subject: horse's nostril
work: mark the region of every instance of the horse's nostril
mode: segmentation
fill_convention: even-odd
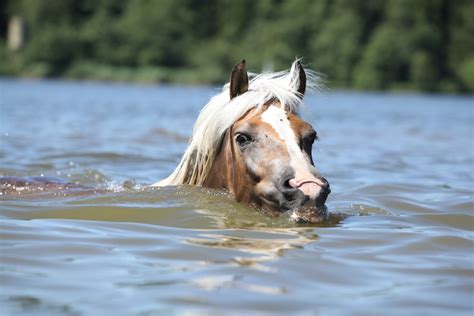
[[[288,177],[280,182],[279,190],[287,200],[294,200],[295,198],[298,194],[299,190],[291,185],[290,182],[293,178],[292,177]]]
[[[324,188],[323,186],[323,190],[328,194],[331,193],[331,189],[329,184],[330,183],[326,182]]]
[[[331,191],[329,182],[323,177],[320,178],[323,184],[321,187],[321,188],[323,191],[328,193],[328,195]]]

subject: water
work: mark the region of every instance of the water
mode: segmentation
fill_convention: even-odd
[[[314,148],[315,161],[333,189],[327,204],[334,217],[322,226],[296,225],[284,218],[269,218],[233,201],[226,193],[198,188],[173,188],[151,189],[145,186],[166,176],[176,165],[184,149],[198,111],[217,90],[209,87],[150,86],[52,81],[22,81],[3,79],[0,83],[0,176],[57,178],[88,187],[28,192],[4,188],[0,203],[0,307],[2,315],[108,315],[230,314],[361,315],[471,315],[474,307],[474,213],[473,206],[474,162],[473,97],[405,94],[396,95],[337,92],[308,96],[303,116],[316,128],[321,139]]]

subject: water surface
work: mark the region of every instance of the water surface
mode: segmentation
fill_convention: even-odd
[[[314,148],[315,163],[331,184],[332,191],[327,204],[334,217],[322,226],[294,225],[286,217],[270,218],[236,202],[224,192],[186,187],[151,189],[146,186],[168,175],[179,161],[199,110],[218,89],[210,87],[142,86],[85,82],[3,80],[0,84],[0,176],[31,177],[55,177],[74,184],[75,188],[28,192],[10,188],[2,191],[0,206],[0,307],[3,315],[141,315],[200,313],[229,314],[376,315],[471,315],[474,307],[474,212],[473,208],[474,160],[473,98],[437,95],[332,92],[305,97],[307,105],[302,115],[316,128],[320,137]]]

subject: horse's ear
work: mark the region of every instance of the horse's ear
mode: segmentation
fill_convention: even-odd
[[[293,64],[290,72],[291,72],[292,76],[292,80],[295,87],[294,87],[299,94],[301,98],[303,98],[306,88],[306,74],[300,60],[298,58]]]
[[[230,78],[230,97],[231,99],[248,91],[248,86],[249,82],[246,67],[246,63],[245,59],[240,62],[234,66]]]

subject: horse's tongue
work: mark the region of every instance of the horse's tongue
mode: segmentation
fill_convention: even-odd
[[[313,182],[306,182],[299,186],[299,189],[307,196],[311,198],[309,199],[315,199],[320,189],[320,186]]]

